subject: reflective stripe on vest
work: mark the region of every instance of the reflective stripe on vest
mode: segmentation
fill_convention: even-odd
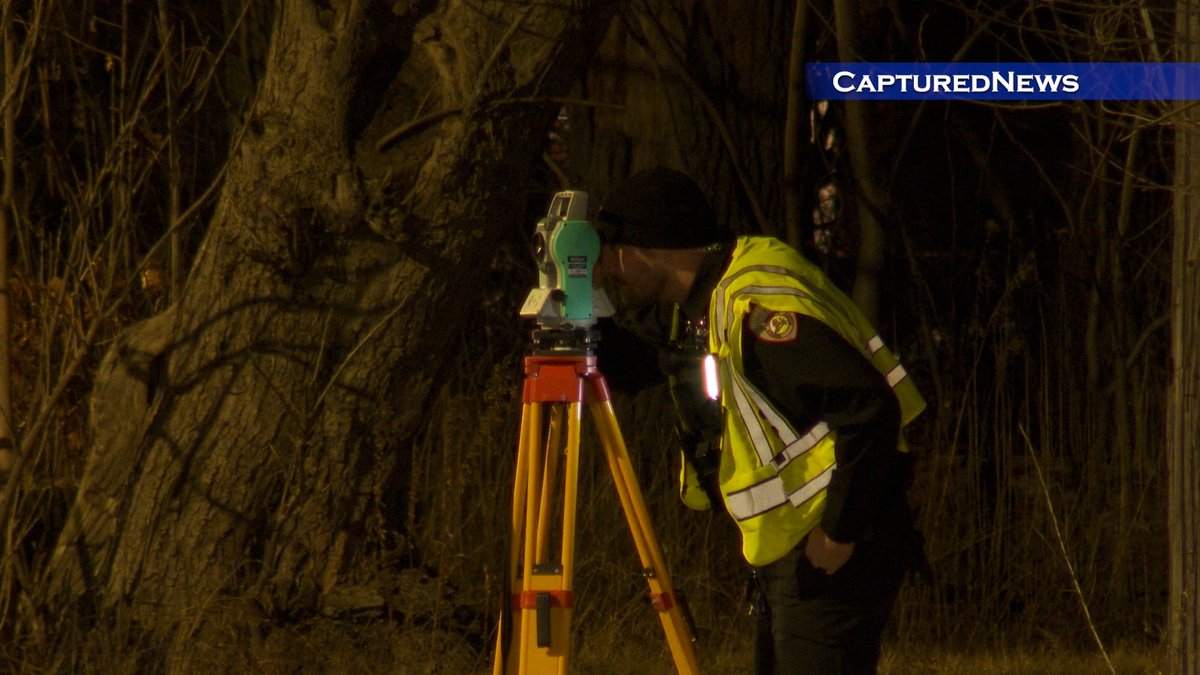
[[[827,422],[819,421],[802,434],[797,434],[791,425],[775,409],[760,392],[737,371],[731,372],[735,385],[735,399],[739,412],[755,447],[755,452],[763,466],[772,466],[776,472],[782,471],[792,461],[812,448],[829,433]],[[784,448],[776,454],[772,448],[754,411],[773,428]]]
[[[732,393],[739,415],[742,419],[760,463],[765,466],[771,462],[774,452],[753,409],[741,378],[736,377],[732,389]]]
[[[781,471],[792,461],[813,448],[816,444],[827,436],[830,430],[827,422],[819,421],[802,436],[794,442],[785,447],[771,462],[777,471]]]
[[[810,288],[808,293],[790,286],[749,286],[739,289],[729,298],[728,309],[726,307],[725,291],[738,278],[749,273],[760,272],[783,276],[808,287],[802,276],[784,267],[772,265],[752,265],[741,269],[721,282],[716,290],[716,307],[715,316],[718,322],[717,328],[720,332],[722,341],[728,341],[728,328],[733,323],[732,316],[734,301],[739,296],[746,293],[769,295],[791,295],[812,301],[819,301],[823,307],[840,315],[846,325],[857,332],[857,322],[844,311],[837,302],[819,290]],[[879,350],[868,350],[871,355]]]
[[[740,237],[725,273],[712,293],[709,309],[709,351],[718,356],[725,424],[721,462],[721,485],[726,507],[741,529],[744,556],[753,565],[764,565],[780,558],[820,521],[824,496],[837,467],[834,429],[819,419],[809,428],[797,428],[742,373],[743,320],[754,304],[772,311],[795,312],[822,322],[862,353],[893,388],[900,403],[902,428],[917,416],[925,405],[909,376],[850,298],[828,281],[815,266],[780,241],[765,237]],[[904,451],[902,435],[897,450]]]
[[[785,493],[784,482],[778,475],[760,483],[726,495],[726,504],[732,516],[737,520],[744,520],[760,515],[789,502],[795,507],[800,507],[827,487],[837,466],[836,461],[822,472],[789,494]]]
[[[880,336],[877,334],[867,342],[867,351],[869,356],[873,357],[878,351],[884,347],[884,343]]]
[[[762,465],[772,467],[776,475],[755,485],[727,494],[726,501],[729,511],[734,518],[740,521],[759,515],[790,502],[799,507],[827,486],[836,467],[835,463],[790,493],[786,492],[783,479],[779,474],[792,461],[810,450],[830,433],[826,421],[819,421],[798,437],[792,427],[775,409],[741,374],[735,370],[731,372],[734,382],[734,393],[739,413]],[[785,447],[772,457],[772,450],[762,425],[763,421],[771,426]],[[886,376],[889,386],[893,388],[908,375],[901,365],[896,365]],[[876,334],[867,343],[867,348],[872,354],[885,346],[882,339]]]

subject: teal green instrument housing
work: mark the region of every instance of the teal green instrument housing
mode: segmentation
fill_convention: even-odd
[[[586,322],[594,317],[593,287],[593,270],[600,251],[599,237],[589,221],[583,220],[570,220],[562,223],[553,235],[550,245],[564,297],[562,316],[563,320],[574,323]]]
[[[554,194],[547,215],[538,221],[532,241],[534,260],[537,264],[539,286],[530,291],[520,309],[520,316],[537,320],[540,331],[590,331],[598,318],[612,316],[613,308],[603,288],[593,288],[595,266],[600,256],[601,246],[598,233],[587,218],[587,192],[570,190]]]

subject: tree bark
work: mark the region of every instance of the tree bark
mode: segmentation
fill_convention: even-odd
[[[802,147],[807,140],[803,138],[802,130],[807,129],[812,133],[809,120],[805,119],[808,101],[804,89],[804,64],[809,55],[807,45],[809,6],[807,0],[796,0],[793,20],[788,72],[787,107],[783,146],[784,237],[789,245],[799,250],[801,246],[801,237],[804,200],[803,193],[808,188],[806,167],[801,160]]]
[[[569,175],[594,188],[596,203],[602,203],[608,186],[621,183],[626,176],[650,165],[666,165],[689,174],[706,190],[720,220],[740,233],[763,233],[784,236],[782,211],[783,139],[788,92],[776,84],[785,81],[791,34],[777,29],[792,17],[789,3],[723,3],[706,0],[641,0],[630,3],[622,21],[607,39],[589,73],[588,95],[622,107],[582,109],[573,120],[571,153],[584,161],[573,163]]]
[[[857,306],[872,323],[879,324],[880,281],[885,259],[886,235],[883,223],[891,209],[890,200],[886,187],[882,185],[871,141],[871,124],[868,118],[868,105],[866,101],[848,100],[844,102],[847,145],[855,188],[854,197],[859,225],[860,238],[852,297]],[[834,10],[839,58],[843,63],[864,60],[863,52],[859,49],[858,6],[847,0],[834,0]]]
[[[614,8],[603,2],[441,2],[417,14],[412,2],[390,8],[366,1],[280,0],[263,80],[230,164],[215,213],[180,298],[168,311],[135,327],[105,356],[93,393],[94,446],[51,569],[59,604],[83,596],[96,608],[126,607],[163,637],[183,641],[204,611],[226,597],[248,597],[268,612],[302,615],[313,610],[349,567],[379,542],[370,536],[397,476],[402,484],[407,451],[423,420],[422,412],[451,355],[438,351],[444,336],[465,324],[488,267],[490,243],[521,214],[528,180],[558,106],[545,101],[564,94],[579,74]],[[440,110],[441,120],[375,145],[403,122]]]
[[[0,106],[0,140],[3,144],[3,177],[0,183],[0,240],[4,245],[0,252],[0,482],[5,481],[15,461],[14,416],[12,392],[9,271],[8,242],[10,238],[10,221],[13,208],[15,161],[15,124],[18,86],[11,23],[16,20],[5,15],[0,31],[5,87],[3,94],[4,104]]]
[[[1168,630],[1171,659],[1170,671],[1184,675],[1200,673],[1200,460],[1200,278],[1200,159],[1200,118],[1191,102],[1182,101],[1178,113],[1175,159],[1174,235],[1171,286],[1171,342],[1172,374],[1167,413],[1168,491],[1168,516],[1170,563]],[[1177,5],[1178,59],[1185,62],[1200,57],[1200,17],[1193,3],[1181,2]]]

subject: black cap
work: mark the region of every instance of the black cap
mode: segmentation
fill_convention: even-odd
[[[684,173],[662,167],[656,167],[633,174],[605,201],[597,216],[597,229],[604,243],[650,248],[680,249],[701,247],[730,239],[730,233],[718,225],[713,209],[698,185]]]

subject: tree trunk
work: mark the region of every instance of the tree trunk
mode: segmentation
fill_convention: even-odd
[[[789,245],[800,251],[804,201],[803,195],[808,186],[806,166],[801,160],[803,148],[809,141],[803,137],[802,131],[809,129],[808,112],[808,102],[804,89],[804,63],[809,56],[807,38],[809,19],[809,3],[805,0],[796,0],[794,12],[789,59],[787,87],[787,109],[783,145],[784,237]]]
[[[885,261],[886,239],[884,223],[891,209],[889,195],[879,176],[878,161],[873,161],[879,150],[872,145],[871,123],[868,112],[869,105],[866,101],[848,100],[844,103],[847,144],[854,183],[854,196],[860,236],[852,295],[854,302],[871,322],[878,325],[880,310],[880,279]],[[839,59],[844,62],[864,61],[864,52],[859,46],[858,5],[847,0],[835,0],[834,7]]]
[[[16,38],[13,28],[17,18],[9,16],[6,8],[0,27],[0,57],[4,76],[3,103],[0,107],[0,143],[3,149],[3,157],[0,161],[0,170],[3,174],[0,180],[0,241],[5,245],[0,251],[0,486],[6,479],[16,461],[14,411],[12,390],[11,349],[11,306],[9,285],[10,271],[8,244],[10,240],[12,219],[15,212],[16,134],[15,122],[24,86],[24,67],[18,63],[14,42]],[[26,40],[32,42],[36,36],[31,34]]]
[[[787,107],[787,90],[776,85],[786,80],[791,33],[777,29],[790,23],[791,9],[788,3],[723,3],[700,0],[646,0],[630,3],[626,18],[610,35],[588,76],[589,95],[619,105],[579,110],[572,127],[571,152],[583,162],[572,163],[569,175],[592,187],[599,204],[606,195],[606,187],[647,166],[666,165],[689,174],[705,189],[721,221],[740,233],[763,233],[785,237],[782,213],[783,138]]]
[[[423,409],[452,355],[438,347],[469,318],[490,261],[490,243],[522,213],[530,175],[562,96],[580,72],[614,8],[603,2],[504,3],[399,3],[391,10],[363,1],[280,0],[263,81],[231,157],[222,194],[181,296],[168,311],[135,327],[105,356],[93,393],[94,446],[51,571],[59,603],[83,596],[96,608],[128,607],[160,637],[185,641],[197,618],[225,598],[248,598],[269,613],[303,614],[315,610],[351,564],[380,542],[370,536],[403,476],[409,447],[423,420]]]
[[[1194,675],[1200,671],[1200,505],[1200,335],[1200,147],[1200,117],[1190,102],[1183,101],[1180,106],[1175,149],[1175,199],[1172,273],[1171,328],[1172,379],[1168,402],[1167,444],[1169,485],[1168,512],[1170,559],[1170,581],[1168,627],[1172,672],[1182,675]],[[1200,57],[1200,17],[1193,3],[1181,2],[1177,5],[1179,61],[1193,61]]]

